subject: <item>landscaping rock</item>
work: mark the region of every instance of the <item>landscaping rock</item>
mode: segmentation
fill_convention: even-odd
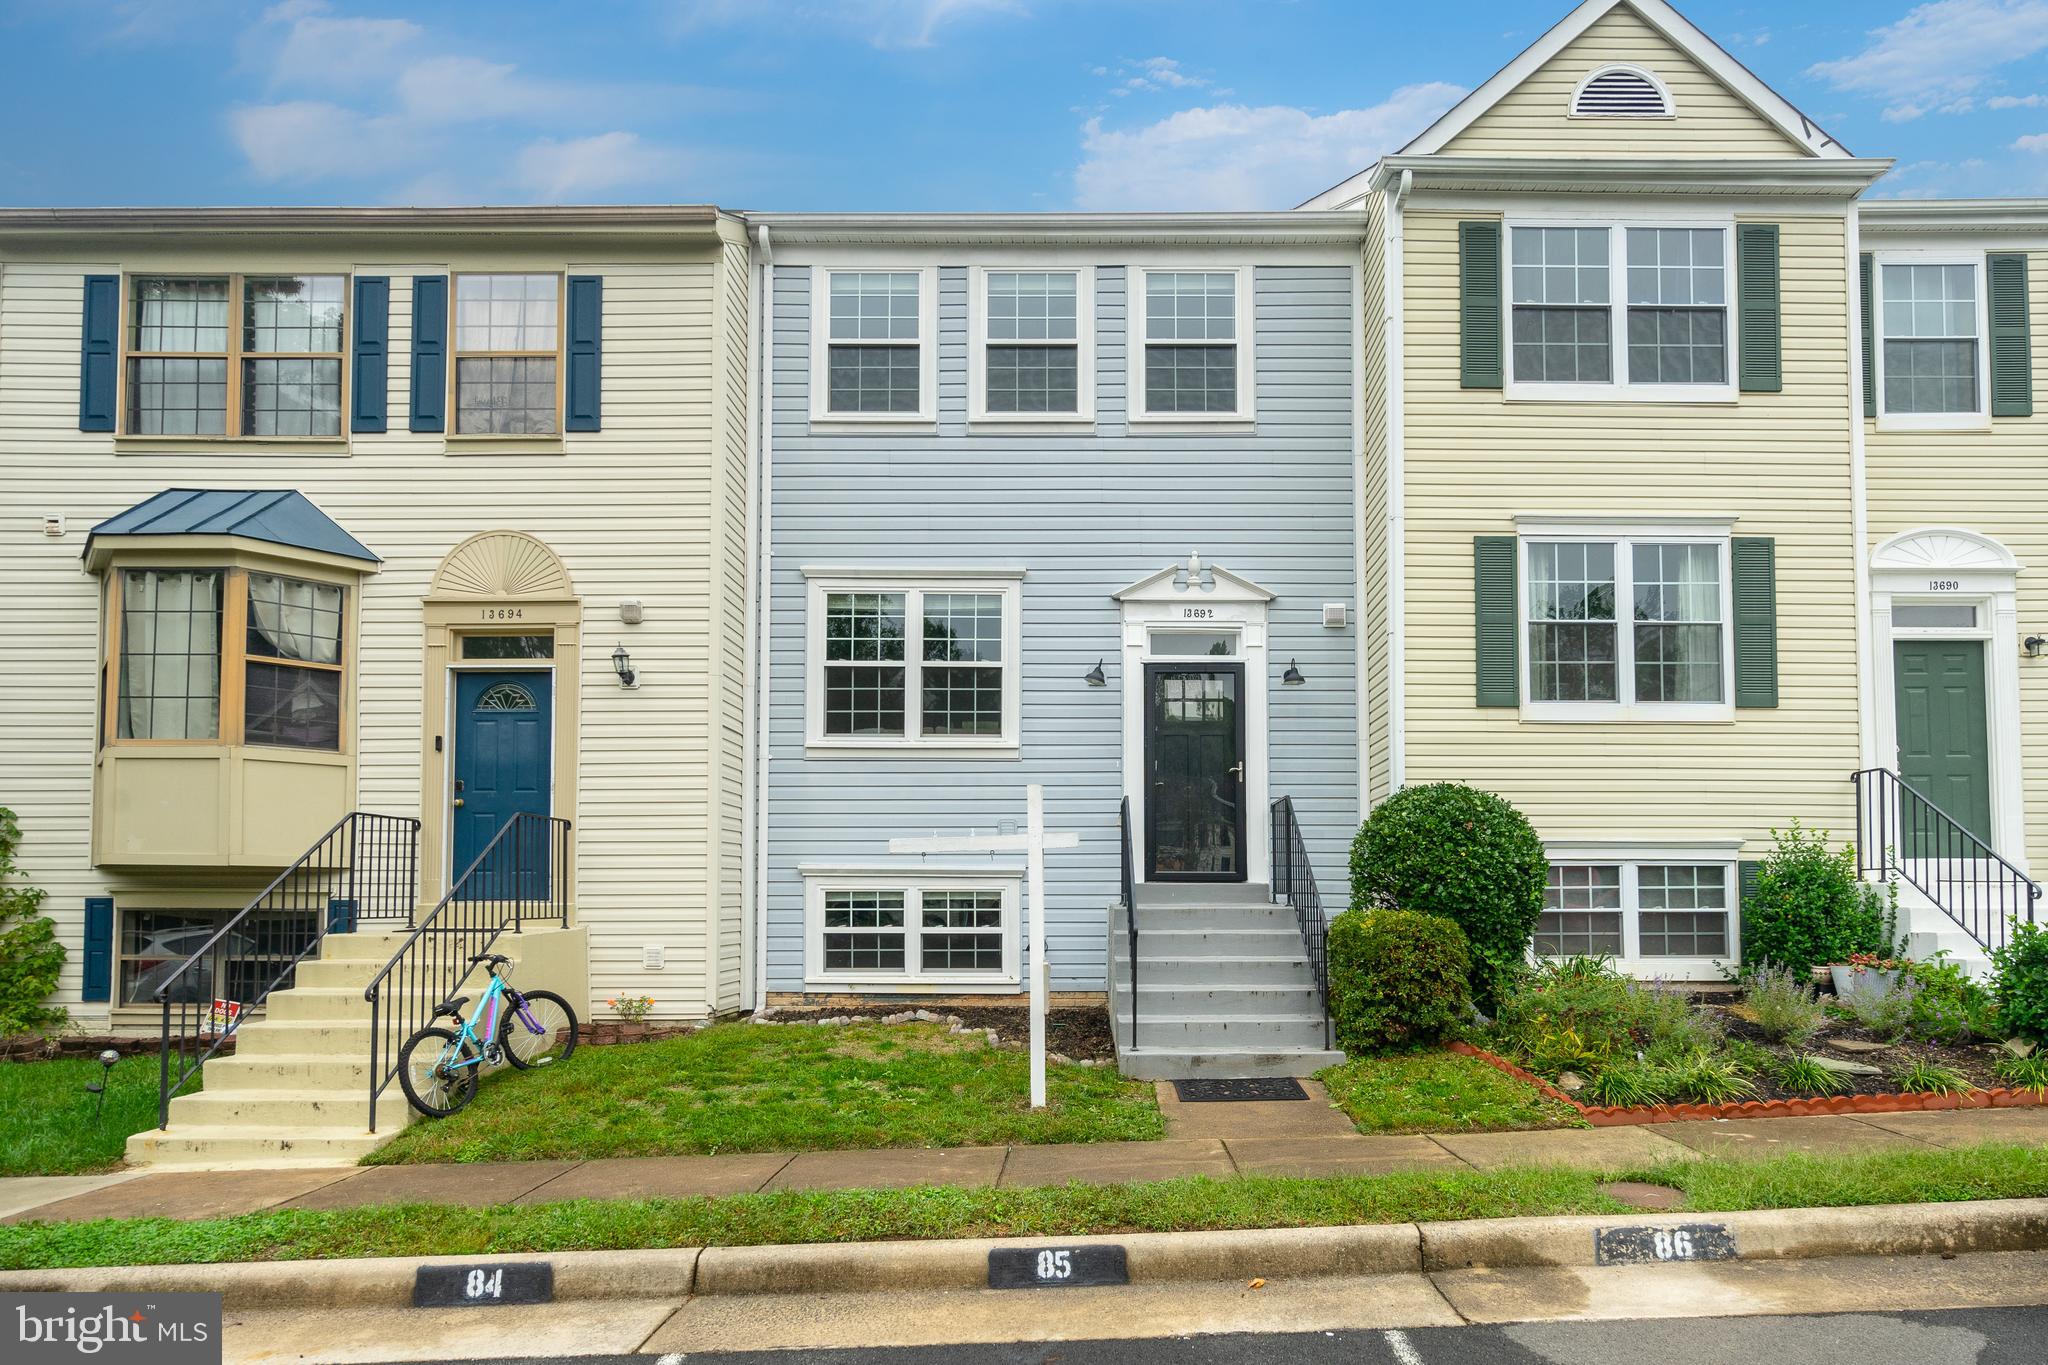
[[[1828,1038],[1823,1040],[1825,1046],[1851,1054],[1867,1054],[1885,1051],[1891,1046],[1883,1042],[1846,1038]]]
[[[2036,1044],[2023,1039],[2014,1038],[2007,1040],[2000,1045],[2001,1049],[2016,1057],[2024,1059],[2032,1056],[2036,1049]]]
[[[1558,1088],[1568,1093],[1576,1093],[1583,1090],[1585,1083],[1583,1078],[1574,1072],[1568,1070],[1560,1072],[1556,1082]]]
[[[1816,1065],[1836,1074],[1850,1076],[1881,1076],[1885,1073],[1881,1068],[1863,1063],[1819,1055],[1814,1055],[1812,1059]]]

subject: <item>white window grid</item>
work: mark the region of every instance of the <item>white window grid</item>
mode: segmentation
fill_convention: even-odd
[[[935,871],[924,874],[806,875],[806,984],[908,985],[945,988],[963,984],[1014,986],[1019,982],[1018,882],[1012,875]],[[948,965],[967,938],[992,940],[999,950],[999,965]],[[854,965],[828,966],[828,942],[842,933],[861,936]],[[902,966],[879,966],[884,940],[891,950],[900,941]]]
[[[1000,424],[1092,423],[1095,415],[1096,364],[1095,271],[1091,266],[1055,266],[1040,262],[1004,262],[979,264],[970,270],[969,421]],[[1033,411],[992,410],[989,403],[989,353],[992,347],[1052,351],[1070,347],[1075,352],[1076,406],[1067,410]],[[1046,335],[1030,335],[1038,329],[1029,325],[1006,327],[1001,301],[1005,277],[1023,277],[1028,291],[1047,278],[1071,281],[1074,317],[1072,328],[1045,327]]]
[[[936,269],[892,259],[875,259],[819,261],[811,267],[810,392],[811,421],[824,424],[921,426],[936,421]],[[831,358],[834,347],[863,349],[906,348],[914,351],[918,402],[914,410],[872,411],[833,409],[831,395]],[[915,290],[914,306],[906,311],[899,302],[906,280]]]
[[[1126,312],[1130,374],[1127,387],[1128,421],[1140,423],[1246,422],[1255,418],[1253,272],[1250,267],[1195,263],[1161,263],[1132,268],[1129,276]],[[1234,348],[1235,405],[1228,411],[1151,411],[1147,405],[1147,374],[1154,349],[1177,346],[1229,346]],[[1170,314],[1153,317],[1152,290],[1154,281],[1175,293],[1176,303]],[[1205,287],[1182,296],[1181,277],[1203,278]],[[1233,287],[1227,292],[1205,286],[1227,278]],[[1230,300],[1227,309],[1219,305],[1225,296]]]
[[[1875,374],[1879,426],[1891,429],[1945,429],[1981,427],[1989,423],[1989,368],[1988,303],[1985,258],[1980,254],[1960,254],[1950,251],[1901,250],[1873,254]],[[1948,340],[1973,343],[1976,382],[1973,406],[1966,410],[1931,412],[1895,411],[1891,408],[1886,359],[1890,340]],[[1961,308],[1965,301],[1949,299],[1951,271],[1970,273],[1968,306],[1974,317],[1968,330],[1953,330],[1961,318],[1950,315],[1950,307]],[[1918,298],[1928,269],[1941,271],[1941,297]],[[1899,268],[1910,268],[1911,297],[1897,298],[1889,290]],[[1937,318],[1921,307],[1922,302],[1942,308],[1944,316]],[[1894,303],[1910,305],[1911,316],[1894,312]],[[1926,330],[1940,325],[1939,334]]]
[[[808,592],[806,685],[807,747],[814,752],[1012,750],[1018,747],[1020,724],[1020,591],[1016,578],[979,577],[949,578],[816,576],[810,579]],[[827,670],[832,667],[867,662],[831,660],[827,632],[834,598],[850,597],[902,600],[903,717],[901,734],[828,734],[827,717]],[[939,668],[999,673],[1001,725],[996,734],[925,733],[922,725],[925,671]],[[925,629],[927,605],[942,618],[964,610],[958,598],[995,596],[1000,599],[1001,625],[994,658],[926,659]],[[972,654],[988,654],[990,643],[984,637]]]
[[[1626,860],[1552,850],[1550,884],[1545,897],[1545,914],[1611,914],[1619,917],[1619,950],[1610,954],[1622,968],[1642,976],[1674,971],[1706,973],[1740,960],[1740,905],[1736,864],[1724,856],[1673,850]],[[1684,915],[1725,913],[1725,952],[1646,954],[1643,915]]]
[[[1630,720],[1724,720],[1733,718],[1733,610],[1728,537],[1679,532],[1665,533],[1647,528],[1623,534],[1580,533],[1526,534],[1519,539],[1517,649],[1522,718],[1532,720],[1583,721]],[[1708,622],[1688,620],[1635,620],[1637,578],[1635,549],[1640,546],[1699,546],[1713,549],[1718,593],[1720,693],[1719,701],[1679,701],[1645,700],[1637,695],[1635,628],[1639,625],[1678,626]],[[1608,546],[1612,553],[1616,686],[1613,700],[1538,700],[1534,694],[1532,628],[1537,623],[1533,576],[1537,546]]]
[[[1665,402],[1732,402],[1738,397],[1734,378],[1739,372],[1739,338],[1731,302],[1736,277],[1734,219],[1558,217],[1507,219],[1503,225],[1502,323],[1505,355],[1504,396],[1511,400]],[[1631,314],[1680,307],[1720,312],[1725,364],[1720,381],[1635,380],[1630,371]],[[1554,380],[1518,375],[1514,338],[1517,308],[1603,310],[1608,364],[1589,379]],[[1662,273],[1663,242],[1658,238],[1659,273],[1655,301],[1637,296],[1650,282],[1639,263],[1631,274],[1630,237],[1651,231],[1687,234],[1686,295],[1693,297],[1719,273],[1721,301],[1669,302],[1665,290],[1681,288],[1675,271],[1667,282]],[[1702,269],[1701,234],[1719,234],[1718,270]],[[1541,259],[1533,259],[1528,242],[1542,241]],[[1519,267],[1517,237],[1526,232]],[[1639,261],[1647,239],[1637,236]],[[1550,261],[1553,249],[1570,257]]]

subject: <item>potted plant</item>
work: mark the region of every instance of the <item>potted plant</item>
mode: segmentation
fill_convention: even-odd
[[[1910,964],[1904,959],[1880,956],[1873,953],[1851,952],[1846,963],[1829,965],[1835,991],[1845,1002],[1854,999],[1873,1001],[1887,996],[1896,989]]]

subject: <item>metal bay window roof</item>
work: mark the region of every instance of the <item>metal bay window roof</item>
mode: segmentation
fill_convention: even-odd
[[[220,490],[168,489],[95,526],[88,534],[84,554],[90,556],[95,542],[104,537],[203,535],[233,536],[378,564],[382,560],[296,490]]]

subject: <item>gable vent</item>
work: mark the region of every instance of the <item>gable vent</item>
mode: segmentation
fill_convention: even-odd
[[[1668,93],[1653,75],[1636,68],[1611,67],[1596,71],[1583,82],[1574,95],[1571,112],[1576,117],[1654,118],[1671,116],[1672,108]]]

